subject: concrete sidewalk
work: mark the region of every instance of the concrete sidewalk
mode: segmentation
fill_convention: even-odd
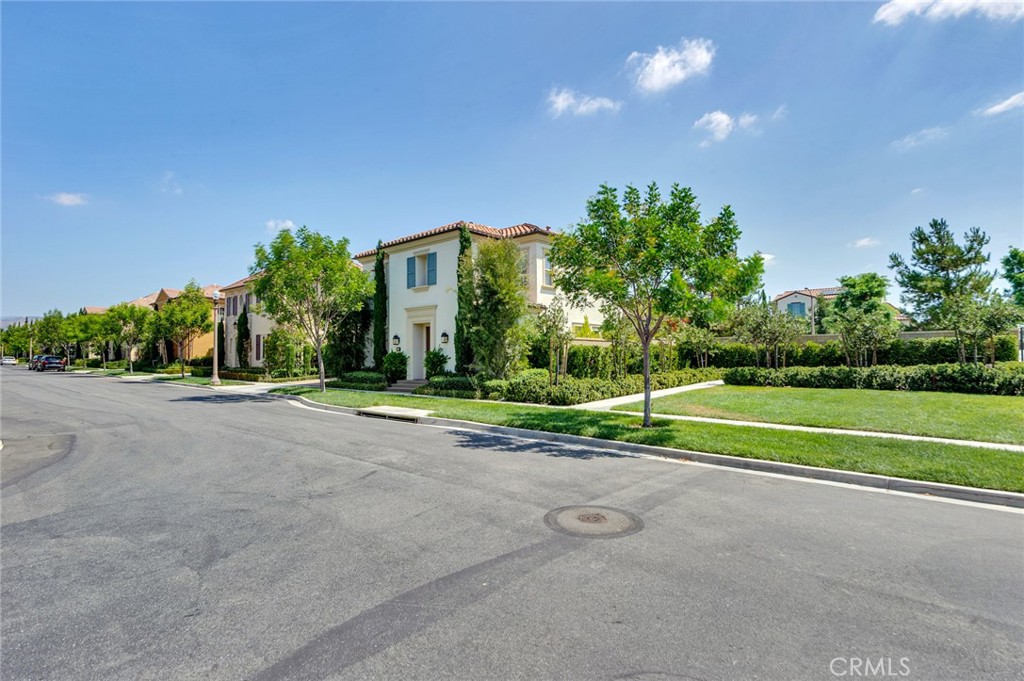
[[[606,410],[614,407],[643,401],[644,393],[640,393],[575,405],[571,408],[577,409],[596,410]],[[705,382],[653,391],[650,398],[655,399],[680,393],[723,385],[723,380]]]

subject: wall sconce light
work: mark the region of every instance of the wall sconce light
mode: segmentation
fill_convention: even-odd
[[[446,332],[442,332],[441,337],[441,343],[446,345],[449,341],[449,334]]]
[[[394,335],[392,339],[392,342],[393,346],[398,346],[400,342],[400,339],[398,335]]]

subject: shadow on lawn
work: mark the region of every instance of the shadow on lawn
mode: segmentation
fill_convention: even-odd
[[[552,456],[567,457],[585,460],[597,458],[621,458],[629,455],[606,450],[590,450],[575,444],[565,444],[544,440],[547,434],[566,434],[647,445],[670,447],[672,439],[671,422],[666,420],[657,420],[653,429],[641,429],[639,419],[600,413],[565,410],[556,414],[528,412],[510,414],[500,425],[542,432],[537,434],[535,440],[526,440],[494,434],[462,431],[456,433],[460,441],[459,446],[515,452],[534,452]]]

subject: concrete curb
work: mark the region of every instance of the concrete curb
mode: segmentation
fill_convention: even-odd
[[[639,456],[647,456],[688,461],[717,466],[848,484],[890,491],[949,498],[978,503],[1024,508],[1024,494],[833,469],[668,448],[587,437],[433,417],[424,417],[417,420],[419,424],[451,428],[607,450]],[[359,409],[323,404],[295,395],[276,395],[283,398],[294,400],[319,409],[357,416]]]

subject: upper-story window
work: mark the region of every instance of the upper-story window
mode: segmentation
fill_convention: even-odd
[[[788,313],[795,316],[802,317],[806,316],[806,308],[805,303],[801,302],[793,302],[786,305]]]
[[[551,287],[553,286],[553,270],[550,257],[550,251],[545,250],[544,255],[544,286]]]
[[[429,286],[437,284],[437,256],[436,252],[430,252],[407,257],[407,288],[415,288],[423,286]]]

